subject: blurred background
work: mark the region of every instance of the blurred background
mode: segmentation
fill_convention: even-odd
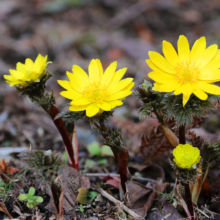
[[[57,83],[57,79],[66,79],[66,71],[71,71],[72,65],[76,64],[87,70],[90,61],[94,58],[100,58],[105,69],[112,61],[118,60],[118,68],[128,67],[126,77],[133,77],[136,85],[142,83],[144,79],[148,79],[147,75],[150,71],[145,61],[150,50],[161,52],[162,40],[168,40],[176,47],[178,37],[182,34],[188,37],[191,44],[201,36],[206,36],[208,45],[215,43],[220,44],[220,0],[127,0],[122,1],[116,0],[0,0],[0,150],[12,147],[27,147],[31,144],[33,149],[50,149],[64,151],[62,140],[48,115],[25,97],[20,96],[17,91],[6,84],[3,78],[3,74],[9,74],[9,69],[14,69],[17,62],[24,62],[27,57],[35,59],[40,52],[43,56],[48,54],[48,60],[54,62],[49,65],[49,70],[53,73],[53,77],[48,82],[48,90],[53,92],[56,98],[57,104],[61,110],[68,110],[65,106],[69,101],[58,94],[63,90]],[[125,100],[125,104],[116,110],[113,118],[108,123],[120,128],[130,152],[131,160],[139,162],[139,147],[141,143],[141,135],[150,133],[153,127],[157,125],[157,120],[152,119],[139,122],[138,109],[141,103],[131,96]],[[89,124],[80,121],[76,123],[79,140],[80,157],[83,158],[87,156],[86,146],[94,141],[103,142],[91,133]],[[213,127],[208,139],[217,137],[217,131]],[[213,123],[220,128],[217,116],[213,115]],[[158,136],[159,142],[162,136]]]

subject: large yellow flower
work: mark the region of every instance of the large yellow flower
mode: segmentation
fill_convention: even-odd
[[[24,88],[29,85],[35,82],[40,82],[41,78],[47,73],[46,68],[47,68],[47,64],[52,62],[47,62],[47,56],[43,57],[40,53],[34,62],[28,58],[25,60],[25,64],[18,62],[16,66],[16,70],[12,69],[9,70],[9,71],[11,75],[4,75],[4,79],[6,79],[6,82],[11,86],[15,86],[19,88]]]
[[[186,145],[179,144],[173,151],[174,161],[179,168],[184,169],[191,169],[196,168],[196,164],[198,164],[200,160],[201,156],[200,155],[200,151],[198,148],[194,147],[193,146],[189,144],[184,144]]]
[[[206,38],[202,37],[195,42],[191,50],[187,39],[185,36],[181,35],[179,38],[177,45],[178,51],[178,55],[172,44],[166,41],[163,41],[163,49],[164,57],[156,52],[150,51],[149,54],[150,59],[146,61],[149,66],[153,71],[148,74],[149,77],[155,81],[156,81],[153,88],[155,91],[162,92],[174,92],[174,96],[175,95],[183,94],[183,107],[187,103],[192,93],[202,100],[206,100],[209,96],[205,93],[208,93],[216,95],[220,95],[220,89],[218,86],[211,84],[214,82],[220,81],[220,50],[218,50],[218,46],[215,44],[210,46],[206,49]]]
[[[72,68],[73,74],[67,71],[67,75],[70,81],[58,80],[58,82],[61,86],[67,90],[60,93],[62,96],[71,100],[71,105],[69,108],[70,111],[82,111],[86,110],[86,114],[89,118],[95,115],[99,112],[105,111],[109,111],[114,108],[123,104],[121,100],[132,93],[131,89],[134,85],[133,78],[128,78],[121,80],[127,69],[128,68],[124,68],[117,71],[116,72],[117,62],[110,64],[103,75],[103,70],[102,65],[99,59],[93,59],[90,63],[88,70],[89,75],[81,68],[74,64]]]

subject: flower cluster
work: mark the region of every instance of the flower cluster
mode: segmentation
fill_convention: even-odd
[[[173,151],[174,161],[179,168],[184,169],[195,169],[197,164],[198,164],[201,158],[200,154],[200,150],[198,148],[194,147],[193,146],[189,144],[184,144],[186,145],[179,144]]]
[[[159,92],[174,92],[174,96],[175,95],[183,94],[183,106],[185,106],[189,99],[192,93],[193,94],[202,100],[206,100],[208,97],[207,93],[216,95],[220,95],[220,89],[218,86],[211,84],[214,82],[220,81],[220,50],[218,50],[218,46],[215,44],[210,46],[206,49],[206,38],[202,37],[195,42],[190,52],[190,48],[189,43],[185,36],[181,35],[177,43],[178,55],[172,44],[166,41],[163,41],[163,49],[164,57],[156,52],[150,51],[149,54],[150,59],[146,60],[146,61],[149,66],[153,71],[148,74],[149,77],[155,81],[153,89]]]
[[[19,62],[17,63],[16,70],[12,69],[9,70],[9,71],[11,75],[4,75],[4,78],[9,85],[11,86],[15,86],[19,89],[24,88],[36,82],[40,82],[40,81],[44,75],[48,74],[47,73],[46,68],[47,70],[47,65],[52,62],[47,62],[47,56],[44,57],[40,54],[39,54],[34,63],[30,58],[28,58],[25,60],[25,64],[23,64]]]
[[[120,69],[116,72],[117,62],[114,62],[108,66],[104,73],[103,68],[101,63],[99,59],[93,59],[90,63],[88,70],[89,75],[81,68],[74,64],[72,69],[73,73],[67,72],[67,74],[69,81],[63,80],[58,80],[58,82],[61,86],[67,90],[60,93],[62,96],[71,100],[69,110],[72,111],[82,111],[86,110],[86,114],[89,118],[93,116],[104,111],[109,111],[114,108],[122,105],[123,103],[121,100],[132,93],[131,89],[134,85],[133,78],[128,78],[121,80],[124,75],[126,71],[126,68]]]

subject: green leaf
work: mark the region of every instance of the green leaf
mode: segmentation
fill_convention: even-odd
[[[43,198],[41,197],[37,197],[37,199],[35,201],[38,203],[42,203],[43,202]]]
[[[68,163],[68,157],[66,151],[64,151],[63,155],[63,159],[65,163]]]
[[[103,165],[107,164],[108,160],[106,159],[100,159],[99,161],[98,159],[98,164]]]
[[[88,147],[88,151],[91,155],[96,156],[101,156],[101,150],[99,144],[96,142],[91,143],[90,145],[88,145],[87,149]]]
[[[96,167],[96,164],[94,160],[90,159],[86,159],[86,163],[85,164],[86,168],[91,168],[89,169]]]
[[[96,197],[98,194],[96,191],[89,191],[88,194],[88,202],[92,202]]]
[[[27,205],[29,208],[33,208],[38,204],[35,202],[31,203],[27,203]]]
[[[35,194],[35,190],[32,186],[29,190],[28,194],[32,196]]]
[[[34,201],[35,200],[29,199],[28,198],[28,203],[33,203]]]
[[[20,201],[26,200],[28,198],[26,194],[20,194],[18,198],[19,198]]]
[[[114,155],[110,147],[106,145],[103,145],[101,148],[101,155],[104,156],[109,156],[114,157]]]

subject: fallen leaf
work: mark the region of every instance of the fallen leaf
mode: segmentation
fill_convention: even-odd
[[[127,191],[129,195],[128,207],[130,208],[139,215],[145,218],[155,199],[161,195],[161,194],[153,190],[154,189],[160,192],[163,192],[169,185],[169,183],[162,183],[162,180],[158,181],[154,186],[151,186],[151,184],[147,184],[149,185],[145,186],[139,183],[132,181],[127,181],[126,184]]]
[[[103,184],[105,185],[109,185],[114,187],[115,188],[119,189],[120,185],[120,178],[118,177],[113,177],[109,175],[103,178],[103,179],[107,181]]]
[[[78,189],[78,191],[79,193],[77,197],[77,202],[78,202],[85,205],[87,202],[87,193],[88,189],[86,188],[82,188]]]
[[[10,160],[7,164],[4,159],[1,161],[0,162],[0,171],[5,174],[9,176],[10,179],[13,175],[14,174],[17,172],[21,172],[21,170],[19,169],[17,169],[11,166],[7,166],[9,165],[11,161]],[[4,182],[7,181],[7,177],[2,174],[0,174],[1,177]]]
[[[162,210],[157,210],[153,212],[149,213],[148,218],[148,220],[163,220],[161,219],[167,220],[171,220],[184,219],[183,216],[180,215],[175,207],[171,204],[168,203],[164,205]]]
[[[0,211],[4,212],[4,213],[10,217],[12,220],[13,218],[10,214],[5,206],[0,202]]]
[[[129,166],[129,170],[132,175],[136,174],[135,173],[135,172],[139,172],[142,176],[143,177],[154,179],[156,180],[156,179],[160,178],[164,179],[165,178],[165,174],[163,168],[160,166],[156,164],[154,164],[148,165],[150,166],[136,164],[136,165]]]

